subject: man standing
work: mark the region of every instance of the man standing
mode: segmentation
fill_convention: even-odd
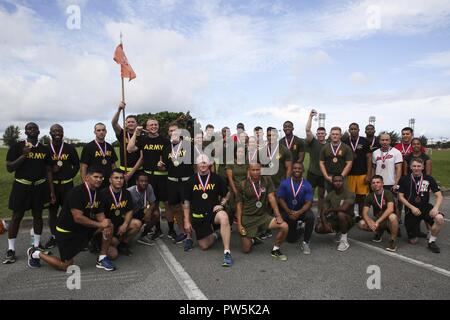
[[[111,172],[116,166],[115,164],[118,159],[115,151],[111,144],[105,141],[105,138],[107,133],[106,126],[102,123],[97,123],[94,127],[95,139],[86,145],[84,147],[81,154],[81,169],[80,173],[82,181],[85,181],[87,173],[87,168],[91,166],[102,168],[103,178],[104,179],[100,187],[100,189],[107,187],[108,185]]]
[[[84,182],[72,189],[64,205],[58,220],[57,227],[56,240],[60,255],[60,258],[48,255],[38,250],[34,247],[28,248],[28,266],[32,268],[37,268],[41,266],[40,260],[59,270],[66,271],[69,266],[73,265],[74,257],[86,247],[89,241],[97,230],[101,232],[102,240],[100,254],[97,260],[96,267],[114,272],[115,268],[110,259],[114,259],[118,256],[115,248],[110,247],[112,239],[113,226],[110,220],[104,217],[104,205],[98,194],[98,189],[103,180],[102,168],[89,167],[86,173]]]
[[[160,216],[159,202],[165,202],[166,214],[169,207],[167,200],[167,178],[168,174],[166,166],[163,160],[164,156],[170,149],[170,142],[168,139],[164,138],[159,135],[159,122],[155,119],[151,118],[147,120],[146,127],[147,135],[141,135],[142,127],[137,127],[127,147],[128,152],[134,151],[136,147],[143,152],[143,169],[149,176],[149,181],[152,187],[156,197],[156,201],[154,209],[158,211],[157,215]],[[174,222],[169,220],[168,219],[169,229],[168,237],[175,241]],[[156,225],[156,229],[160,230],[159,221]],[[162,234],[157,235],[162,237]],[[170,218],[170,213],[168,215]]]
[[[264,148],[264,150],[262,153],[264,167],[269,173],[274,184],[275,190],[279,187],[281,181],[291,176],[292,170],[292,156],[290,151],[282,144],[278,142],[278,134],[276,128],[268,127],[266,135],[267,135],[267,144]]]
[[[369,146],[371,152],[375,151],[375,150],[380,148],[381,146],[378,140],[379,139],[375,137],[375,128],[372,124],[368,124],[365,128],[366,139]]]
[[[50,143],[52,164],[53,182],[55,192],[56,202],[49,206],[49,216],[48,220],[51,233],[51,237],[45,245],[46,250],[55,247],[56,243],[55,237],[57,217],[59,208],[63,206],[65,200],[68,194],[73,187],[73,179],[77,174],[80,167],[78,154],[76,150],[72,145],[68,144],[63,141],[64,133],[63,128],[60,124],[55,124],[50,127],[50,135],[52,139]]]
[[[310,113],[306,126],[306,144],[308,151],[310,154],[310,162],[307,177],[308,182],[310,183],[313,189],[313,195],[316,187],[318,188],[318,212],[322,209],[325,194],[325,190],[324,185],[325,182],[323,174],[320,168],[320,154],[322,149],[326,144],[326,129],[322,127],[317,128],[315,138],[311,130],[312,118],[317,115],[317,111],[313,109]]]
[[[238,230],[241,236],[241,248],[244,253],[249,253],[253,245],[253,238],[269,229],[277,229],[278,231],[273,248],[271,252],[272,257],[285,262],[288,258],[279,250],[287,235],[289,227],[280,214],[275,194],[276,190],[271,179],[267,177],[261,177],[261,164],[252,162],[249,166],[249,178],[238,184],[236,197],[237,207],[236,217]],[[270,209],[274,210],[275,218],[270,216]]]
[[[388,230],[391,238],[388,247],[385,249],[394,253],[397,249],[396,241],[398,228],[398,218],[395,213],[394,204],[394,196],[390,191],[383,188],[383,180],[382,176],[376,175],[371,179],[372,192],[365,198],[362,216],[362,220],[359,221],[358,226],[360,229],[374,233],[374,237],[372,241],[377,242],[381,242],[384,231]],[[369,216],[369,211],[372,206],[374,219]]]
[[[303,174],[303,164],[299,162],[295,162],[293,165],[293,173],[291,178],[283,180],[277,192],[278,204],[281,209],[283,218],[288,225],[289,229],[287,237],[288,242],[293,243],[297,241],[300,235],[299,233],[298,226],[299,222],[305,222],[305,229],[302,247],[303,254],[311,254],[309,243],[314,227],[315,216],[311,210],[313,198],[313,191],[311,186],[308,181],[302,178]]]
[[[42,212],[44,205],[48,203],[50,194],[51,203],[55,203],[55,198],[51,164],[51,156],[48,148],[38,142],[38,137],[40,132],[37,124],[31,122],[25,125],[25,133],[28,138],[24,141],[18,142],[11,146],[7,153],[6,162],[7,172],[15,172],[15,180],[13,184],[9,199],[9,209],[12,210],[12,218],[8,232],[8,249],[3,264],[15,263],[15,244],[21,221],[26,211],[31,209],[33,217],[34,241],[34,246],[39,249],[43,225]]]
[[[413,151],[412,148],[411,142],[414,137],[414,133],[413,129],[409,127],[406,127],[402,129],[401,134],[402,135],[401,142],[396,144],[395,148],[400,151],[403,157],[409,154]],[[422,153],[425,153],[426,151],[424,147],[422,147],[421,150]]]
[[[118,250],[119,253],[130,257],[132,253],[129,248],[129,244],[139,231],[142,225],[141,221],[133,218],[133,202],[131,194],[127,189],[123,189],[125,180],[124,179],[124,172],[117,168],[112,171],[110,178],[110,186],[100,191],[101,198],[104,203],[105,212],[105,217],[111,220],[113,227],[113,237],[111,245]]]
[[[337,248],[338,251],[346,251],[349,247],[347,235],[354,223],[353,217],[354,213],[353,204],[354,206],[355,195],[344,188],[344,179],[342,175],[334,175],[332,178],[332,183],[333,191],[326,195],[324,206],[320,213],[320,217],[315,229],[316,233],[323,234],[335,232],[338,236],[340,232],[339,244]]]
[[[136,178],[134,175],[137,170],[141,167],[142,163],[142,153],[137,150],[130,152],[127,151],[127,166],[125,169],[124,144],[124,135],[123,128],[119,125],[118,121],[120,114],[125,108],[126,103],[121,102],[117,110],[112,119],[111,123],[120,146],[120,169],[125,172],[125,179],[126,185],[130,186],[134,185]],[[137,117],[133,115],[128,115],[125,119],[125,136],[126,134],[125,149],[128,144],[137,126]]]
[[[366,196],[369,192],[369,186],[372,173],[372,153],[370,150],[370,146],[364,137],[359,137],[359,125],[356,123],[351,123],[349,127],[350,137],[343,142],[352,148],[353,154],[353,163],[347,181],[348,190],[351,192],[356,194],[356,198],[355,202],[358,207],[358,220],[362,218],[362,213]]]
[[[224,209],[229,198],[229,192],[224,181],[216,174],[210,171],[211,160],[205,155],[200,155],[197,159],[197,164],[198,168],[197,173],[188,180],[184,200],[184,228],[189,236],[185,239],[184,250],[187,251],[191,250],[193,245],[192,237],[192,231],[195,231],[199,247],[203,250],[210,248],[219,237],[217,233],[214,233],[213,225],[220,225],[220,235],[222,239],[224,250],[224,256],[222,265],[225,267],[231,267],[233,263],[230,248],[230,243],[231,231],[228,216]]]
[[[186,236],[184,229],[182,204],[184,199],[184,194],[188,181],[193,174],[192,164],[190,163],[191,155],[191,143],[181,139],[181,131],[176,123],[171,123],[168,128],[171,141],[171,147],[164,157],[164,161],[167,165],[168,173],[168,180],[167,184],[168,190],[169,215],[165,217],[170,221],[174,221],[174,217],[176,219],[180,232],[177,236],[175,230],[172,236],[175,243],[182,243]]]
[[[325,188],[328,192],[332,192],[332,175],[341,175],[345,179],[350,173],[353,161],[353,153],[349,146],[341,142],[342,132],[340,127],[333,127],[330,132],[331,142],[326,144],[321,150],[320,157],[320,168],[325,180]]]
[[[292,121],[285,121],[283,125],[283,130],[285,134],[284,138],[280,139],[279,143],[284,145],[291,152],[292,158],[292,163],[298,162],[303,163],[305,154],[305,144],[304,140],[294,135],[293,134],[294,127]]]
[[[440,249],[436,243],[437,236],[443,226],[444,222],[443,214],[439,210],[441,206],[443,198],[442,193],[434,178],[423,174],[424,166],[423,160],[419,158],[415,158],[411,163],[412,174],[404,177],[400,180],[399,199],[406,207],[405,221],[405,225],[408,235],[409,243],[416,244],[418,240],[420,221],[424,220],[431,228],[428,245],[428,249],[435,253],[439,253]],[[430,203],[430,193],[433,192],[436,198],[434,206]]]

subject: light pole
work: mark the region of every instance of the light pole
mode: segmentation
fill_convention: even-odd
[[[375,116],[370,116],[369,119],[369,124],[375,126],[376,118]]]
[[[414,132],[415,123],[415,119],[413,118],[412,118],[410,119],[409,120],[409,127],[413,129]]]
[[[319,113],[319,122],[318,126],[321,127],[325,127],[325,123],[326,115],[325,113]]]

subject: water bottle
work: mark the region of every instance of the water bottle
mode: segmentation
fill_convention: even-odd
[[[32,227],[30,230],[30,238],[31,246],[35,245],[34,244],[34,230]]]

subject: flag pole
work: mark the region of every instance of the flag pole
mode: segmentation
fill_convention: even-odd
[[[127,136],[126,131],[125,112],[125,106],[123,109],[123,152],[124,160],[125,174],[129,173],[128,172],[127,159],[127,143],[126,138]],[[124,79],[121,75],[121,80],[122,98],[122,102],[126,103],[125,102],[125,94],[124,83]],[[122,32],[120,32],[120,42],[121,46],[123,44],[122,39]]]

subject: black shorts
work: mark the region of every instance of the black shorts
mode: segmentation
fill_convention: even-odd
[[[214,224],[214,220],[216,215],[216,213],[210,213],[212,214],[207,214],[206,217],[202,218],[196,218],[191,215],[192,226],[196,234],[197,241],[207,237],[213,233],[217,228],[217,225]]]
[[[10,194],[9,201],[9,209],[15,212],[24,212],[28,210],[42,211],[45,206],[49,204],[50,197],[49,196],[49,187],[47,182],[37,185],[27,185],[14,181],[12,189]]]
[[[168,203],[171,205],[177,205],[182,203],[184,198],[184,194],[187,183],[187,181],[181,181],[177,182],[169,180],[167,182],[167,189]]]
[[[81,251],[88,246],[89,241],[93,234],[94,230],[90,233],[80,233],[68,232],[68,233],[57,231],[55,236],[61,260],[64,261],[68,261],[74,258]]]
[[[166,202],[167,200],[167,184],[168,178],[167,180],[167,175],[163,176],[157,175],[149,175],[149,181],[153,189],[156,199],[157,202]]]
[[[415,219],[419,221],[422,220],[424,221],[431,226],[434,224],[434,218],[431,217],[429,213],[433,209],[433,205],[429,203],[419,208],[422,214],[418,216],[416,216],[412,214],[409,208],[406,208],[406,214],[411,216],[414,220]],[[439,212],[440,214],[444,216],[445,215],[441,212]]]
[[[53,209],[56,210],[60,207],[62,207],[66,198],[69,193],[73,188],[73,182],[69,182],[71,183],[63,184],[53,184],[55,193],[56,200],[55,204],[49,204],[49,209]]]
[[[307,180],[311,185],[313,189],[317,187],[324,188],[325,180],[323,176],[324,175],[317,175],[313,173],[310,171],[308,171],[307,176]]]

